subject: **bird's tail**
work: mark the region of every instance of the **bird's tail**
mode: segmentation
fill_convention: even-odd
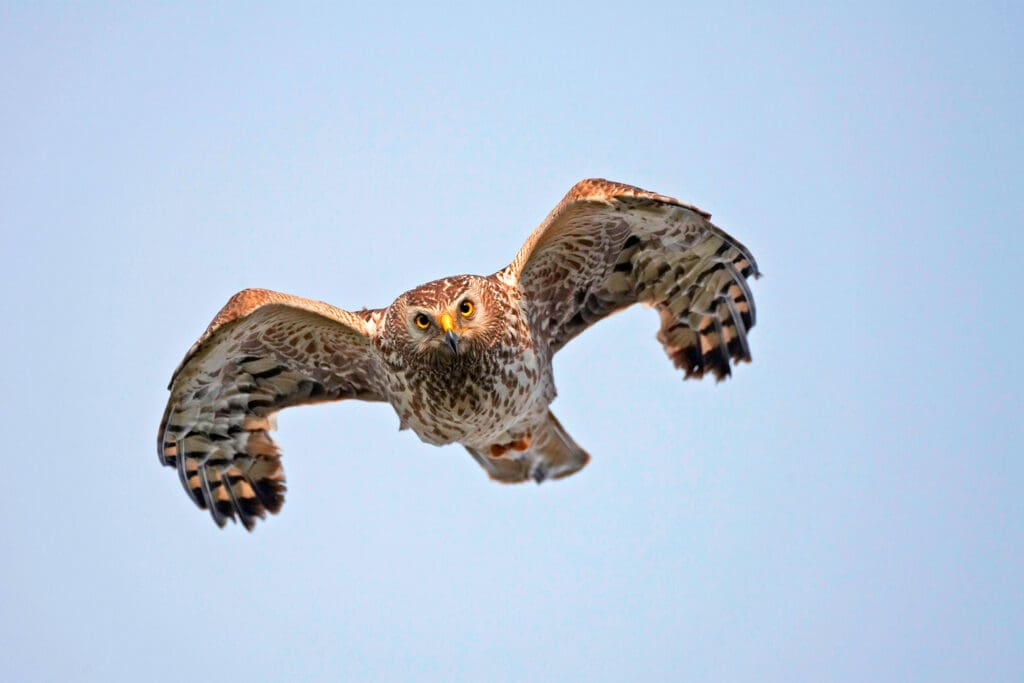
[[[567,433],[552,413],[548,411],[546,420],[540,428],[533,431],[529,447],[522,451],[510,449],[498,458],[467,447],[469,452],[493,480],[503,483],[520,483],[532,479],[539,484],[547,479],[559,479],[575,473],[586,465],[591,457]]]

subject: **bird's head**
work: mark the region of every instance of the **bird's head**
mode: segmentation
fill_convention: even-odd
[[[389,329],[399,337],[407,340],[410,350],[417,355],[427,354],[444,359],[469,356],[486,349],[494,343],[501,320],[500,305],[496,300],[493,285],[487,278],[464,275],[430,282],[404,293],[391,306],[388,311]]]

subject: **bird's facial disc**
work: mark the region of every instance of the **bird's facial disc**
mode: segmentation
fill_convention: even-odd
[[[475,296],[465,292],[457,298],[451,299],[437,307],[429,304],[423,307],[414,304],[409,307],[407,319],[411,335],[422,351],[440,354],[444,356],[462,355],[466,349],[478,343],[477,338],[482,331],[479,305]]]

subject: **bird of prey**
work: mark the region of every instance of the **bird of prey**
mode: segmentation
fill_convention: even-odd
[[[660,316],[659,340],[670,359],[689,379],[712,373],[720,380],[731,374],[730,362],[750,361],[747,333],[755,323],[755,306],[746,278],[759,275],[755,261],[746,247],[709,221],[710,214],[673,198],[600,178],[579,181],[533,232],[508,266],[488,276],[459,275],[429,282],[402,294],[385,308],[349,312],[326,303],[262,289],[246,289],[232,296],[184,358],[169,382],[170,397],[158,432],[158,455],[163,464],[175,468],[188,495],[221,526],[235,518],[251,531],[257,520],[282,508],[285,487],[279,449],[270,436],[278,410],[296,405],[348,399],[388,402],[397,413],[401,429],[411,429],[421,440],[434,445],[460,443],[493,480],[508,483],[561,478],[579,471],[590,458],[548,409],[556,394],[551,357],[577,335],[604,317],[638,302],[655,308]]]

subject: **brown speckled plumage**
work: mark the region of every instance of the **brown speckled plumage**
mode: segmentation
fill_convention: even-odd
[[[674,363],[692,378],[711,372],[720,380],[731,374],[730,362],[750,361],[747,333],[756,320],[747,278],[758,271],[750,251],[708,221],[708,214],[674,199],[627,185],[597,179],[578,182],[528,239],[509,266],[490,276],[461,275],[433,281],[402,294],[387,308],[352,313],[320,302],[260,289],[243,290],[231,298],[181,362],[170,383],[171,394],[158,435],[160,461],[175,468],[194,503],[209,510],[218,526],[234,518],[250,529],[268,511],[276,513],[283,503],[284,477],[277,446],[269,436],[277,410],[296,405],[350,398],[389,402],[406,428],[431,445],[461,443],[494,480],[509,482],[565,477],[581,469],[589,458],[547,409],[555,395],[551,357],[575,336],[601,318],[637,302],[656,307],[662,321],[657,337]]]

